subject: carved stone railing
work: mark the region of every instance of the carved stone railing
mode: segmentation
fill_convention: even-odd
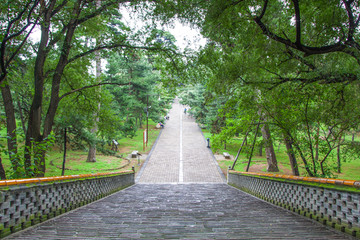
[[[57,177],[52,177],[25,179],[10,180],[0,181],[0,238],[4,237],[10,234],[41,222],[91,202],[134,184],[134,175],[133,171],[125,171],[113,173],[73,175]]]
[[[358,238],[360,238],[360,225],[359,221],[360,215],[360,181],[332,179],[322,178],[300,177],[285,175],[252,173],[244,172],[228,171],[228,184],[229,184],[259,198],[299,214],[315,220]]]

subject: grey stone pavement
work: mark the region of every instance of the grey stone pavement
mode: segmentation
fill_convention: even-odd
[[[318,223],[258,199],[226,184],[213,158],[199,129],[191,118],[183,114],[183,107],[176,103],[171,111],[170,119],[166,125],[142,170],[138,175],[137,184],[97,201],[18,233],[13,234],[5,239],[352,239],[352,238]]]
[[[137,183],[189,183],[193,182],[200,183],[218,183],[225,182],[225,178],[222,173],[214,157],[211,152],[207,147],[207,143],[198,126],[189,114],[184,114],[184,106],[180,105],[176,99],[169,114],[170,120],[166,121],[165,127],[162,131],[161,135],[145,164],[143,168],[137,176]]]

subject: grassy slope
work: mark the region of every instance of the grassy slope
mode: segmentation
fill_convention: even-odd
[[[107,156],[97,152],[97,162],[93,163],[86,162],[87,156],[87,151],[76,150],[78,151],[68,150],[66,156],[66,166],[65,175],[84,174],[102,172],[109,172],[125,170],[131,170],[132,165],[128,165],[129,161],[115,156]],[[145,153],[149,152],[159,134],[160,130],[155,128],[156,124],[150,121],[149,122],[149,141],[148,146],[143,152],[143,133],[144,129],[139,129],[135,137],[131,139],[128,138],[120,139],[118,147],[118,155],[122,155],[125,159],[132,151],[137,150],[141,153]],[[46,168],[46,172],[45,176],[61,176],[63,157],[63,151],[55,147],[53,150],[47,153]],[[10,163],[7,156],[3,155],[3,164],[6,170],[10,168]],[[125,168],[117,169],[123,166],[127,166]]]
[[[87,151],[68,151],[67,154],[66,168],[73,170],[65,170],[65,175],[81,174],[101,172],[116,171],[115,169],[125,165],[129,162],[114,156],[107,156],[97,153],[97,163],[86,163]],[[159,130],[155,128],[155,123],[151,122],[149,125],[149,142],[148,146],[144,152],[143,149],[142,139],[143,129],[139,129],[136,135],[133,139],[128,139],[126,138],[119,140],[119,149],[118,154],[125,157],[134,150],[138,150],[140,153],[147,153],[151,148],[159,133]],[[61,169],[63,158],[63,152],[60,150],[49,151],[46,165],[47,167],[46,176],[57,176],[61,175]],[[360,160],[342,163],[342,174],[338,174],[337,178],[345,179],[360,180]],[[281,174],[287,174],[291,173],[291,169],[284,145],[280,145],[280,147],[276,146],[275,147],[276,154]],[[265,156],[258,156],[255,148],[255,153],[252,160],[250,171],[266,171],[266,160]],[[217,150],[220,154],[225,151],[235,156],[241,143],[242,139],[234,139],[233,143],[227,145],[227,150],[223,149]],[[234,169],[240,171],[245,171],[247,164],[248,158],[245,154],[241,154]],[[219,161],[219,166],[225,170],[234,163],[232,160],[227,160],[225,161]],[[6,169],[10,168],[10,164],[7,156],[3,155],[3,164]],[[203,131],[206,138],[211,138],[211,134],[204,130]],[[131,169],[131,165],[121,169],[122,170],[126,170]],[[304,172],[301,167],[300,170],[304,175]],[[1,144],[5,144],[4,139]],[[301,161],[297,163],[301,166]]]
[[[360,159],[349,162],[342,162],[342,174],[336,174],[336,178],[343,179],[360,180]],[[286,151],[286,148],[284,144],[274,146],[277,159],[280,171],[280,173],[285,174],[291,174],[291,168]],[[254,154],[251,161],[250,170],[255,169],[256,172],[266,172],[266,168],[267,164],[266,161],[265,150],[263,150],[263,156],[258,156],[258,149],[254,149]],[[227,144],[226,151],[224,148],[217,150],[218,154],[222,154],[223,152],[227,152],[235,157],[243,139],[238,139],[234,138],[234,140],[231,144]],[[245,154],[240,154],[236,165],[234,170],[241,171],[245,171],[247,166],[248,158]],[[233,164],[232,160],[226,160],[222,161],[218,161],[221,168],[226,169]],[[305,176],[305,172],[301,160],[298,158],[298,163],[300,166],[300,173]],[[211,139],[211,134],[207,131],[203,129],[204,136]]]

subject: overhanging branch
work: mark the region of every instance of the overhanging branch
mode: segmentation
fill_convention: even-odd
[[[320,47],[312,47],[301,44],[297,44],[293,42],[288,39],[283,38],[278,35],[274,33],[257,17],[254,20],[256,23],[261,29],[263,33],[264,34],[270,38],[287,46],[298,50],[305,53],[307,56],[311,55],[328,53],[335,52],[344,52],[346,45],[345,45],[340,42],[333,44]]]
[[[63,99],[65,97],[74,93],[87,89],[100,86],[105,85],[112,85],[123,86],[127,86],[132,83],[115,83],[103,82],[101,83],[100,83],[92,85],[85,86],[80,88],[71,90],[71,91],[66,93],[59,97],[59,101]]]
[[[255,85],[260,84],[264,84],[269,85],[268,90],[271,90],[285,83],[291,82],[295,83],[299,83],[303,86],[307,84],[317,83],[322,84],[328,84],[341,83],[348,84],[350,83],[358,80],[358,76],[354,74],[346,73],[348,74],[328,74],[324,75],[324,74],[311,78],[291,77],[282,77],[278,74],[267,70],[268,69],[264,69],[266,70],[270,73],[271,73],[277,76],[277,77],[271,79],[276,81],[257,81],[253,82],[249,81],[244,81],[245,84],[253,84]]]
[[[315,70],[316,69],[315,65],[314,65],[302,57],[296,54],[288,47],[286,47],[286,53],[290,55],[290,57],[291,57],[299,61],[307,66],[312,70]]]
[[[97,51],[105,49],[123,48],[124,49],[139,49],[151,51],[155,51],[170,52],[177,54],[173,49],[167,49],[155,47],[139,46],[135,46],[127,44],[121,43],[117,44],[115,44],[98,46],[85,52],[76,55],[68,60],[68,63],[70,63],[80,58],[90,54]]]
[[[354,45],[354,41],[352,39],[348,39],[344,43],[340,40],[336,43],[318,47],[313,47],[302,44],[301,41],[300,9],[298,5],[298,0],[293,0],[295,8],[296,24],[296,41],[294,42],[289,39],[281,37],[272,31],[270,29],[262,20],[263,16],[264,16],[267,5],[267,0],[264,5],[263,10],[259,16],[254,17],[255,23],[259,26],[263,33],[265,35],[271,39],[283,44],[294,49],[296,49],[302,52],[307,56],[319,54],[324,54],[334,52],[344,52],[349,54],[349,52],[348,48],[352,48],[352,45]],[[358,54],[350,54],[352,56],[358,59]]]

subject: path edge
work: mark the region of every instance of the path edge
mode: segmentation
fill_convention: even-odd
[[[31,230],[35,230],[42,225],[55,220],[59,218],[64,217],[83,208],[87,207],[92,204],[94,204],[112,196],[119,193],[120,192],[128,189],[133,187],[136,184],[132,184],[132,185],[126,187],[111,194],[94,201],[66,212],[49,219],[26,228],[19,231],[13,233],[3,238],[0,238],[5,240],[13,237],[16,237],[22,233]]]
[[[212,158],[215,163],[215,164],[220,175],[222,180],[223,180],[224,183],[227,183],[227,180],[220,167],[210,147],[209,146],[208,151],[209,151]],[[206,140],[204,135],[198,123],[197,125],[203,137],[205,143],[206,145]]]
[[[337,234],[340,234],[344,236],[344,239],[352,239],[356,240],[357,238],[338,230],[328,225],[307,217],[292,211],[288,209],[275,204],[260,198],[256,196],[244,191],[239,188],[228,183],[226,185],[237,190],[251,197],[255,198],[260,201],[266,204],[268,204],[279,209],[280,210],[284,210],[291,214],[295,216],[300,217],[303,219],[308,220],[320,226],[322,226],[328,229],[328,230]]]
[[[143,174],[144,170],[145,169],[147,164],[148,164],[150,158],[155,148],[162,133],[163,129],[161,129],[159,134],[154,143],[145,161],[140,170],[136,176],[135,180],[135,184],[137,184],[140,179],[141,175]]]

